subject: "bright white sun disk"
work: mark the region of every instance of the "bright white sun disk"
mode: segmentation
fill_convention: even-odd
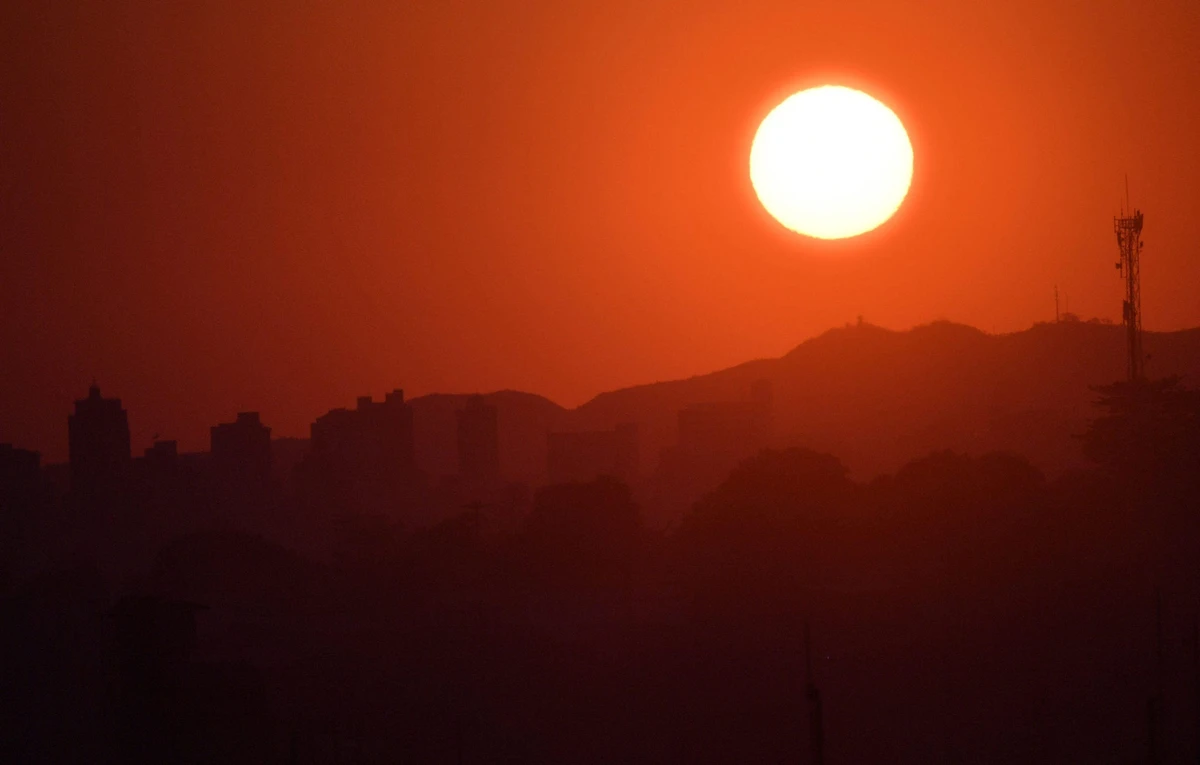
[[[835,239],[857,236],[881,225],[895,213],[908,192],[913,172],[913,148],[899,118],[885,105],[865,93],[841,86],[823,86],[795,93],[770,112],[759,127],[750,152],[750,178],[756,193],[765,209],[788,229],[816,238]]]

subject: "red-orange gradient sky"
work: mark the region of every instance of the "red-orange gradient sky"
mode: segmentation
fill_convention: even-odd
[[[1151,330],[1200,325],[1200,3],[1135,0],[971,2],[560,0],[509,2],[142,2],[30,0],[0,8],[0,307],[0,439],[64,457],[67,411],[93,378],[130,408],[136,452],[157,432],[191,448],[206,447],[208,425],[257,408],[280,435],[304,435],[312,418],[363,393],[526,389],[571,406],[613,387],[704,372],[755,357],[781,354],[807,337],[856,318],[897,329],[943,317],[1003,333],[1052,317],[1055,282],[1081,316],[1120,316],[1112,221],[1127,171],[1136,204],[1145,210],[1144,317]],[[784,230],[759,207],[746,174],[749,144],[759,119],[790,91],[827,81],[861,87],[890,105],[907,125],[917,155],[913,191],[895,219],[866,237],[838,243],[803,239]]]

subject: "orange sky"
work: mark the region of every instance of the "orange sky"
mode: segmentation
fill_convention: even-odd
[[[1055,282],[1082,316],[1120,316],[1112,220],[1127,171],[1135,203],[1146,212],[1143,301],[1147,329],[1200,325],[1200,188],[1200,4],[1193,1],[862,2],[599,0],[496,2],[255,3],[29,2],[0,7],[0,342],[0,439],[64,457],[67,411],[93,377],[129,407],[137,453],[156,431],[192,449],[207,445],[207,426],[253,408],[281,435],[303,435],[314,416],[364,393],[526,389],[571,406],[613,387],[704,372],[755,357],[781,354],[804,339],[857,317],[895,329],[943,317],[995,331],[1013,331],[1052,316]],[[908,126],[916,157],[912,192],[896,218],[872,234],[842,243],[807,240],[785,231],[758,206],[746,175],[749,144],[761,116],[791,91],[827,81],[861,87],[890,105]]]

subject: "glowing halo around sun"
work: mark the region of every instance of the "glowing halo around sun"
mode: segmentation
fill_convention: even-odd
[[[908,191],[913,173],[913,150],[903,123],[887,106],[863,92],[842,86],[822,86],[798,92],[775,107],[760,124],[750,151],[750,179],[763,208],[787,228],[804,235],[824,239],[839,239],[861,235],[882,225],[898,210]]]

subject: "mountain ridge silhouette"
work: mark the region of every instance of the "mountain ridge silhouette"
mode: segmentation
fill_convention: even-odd
[[[1084,464],[1074,435],[1082,432],[1092,414],[1093,387],[1125,378],[1124,327],[1096,320],[1039,323],[1018,332],[991,334],[964,324],[938,320],[906,330],[892,330],[865,323],[834,328],[805,341],[778,358],[754,359],[731,367],[680,379],[652,382],[601,393],[574,409],[566,409],[543,397],[511,391],[484,395],[500,409],[502,451],[507,464],[521,466],[520,476],[544,468],[545,441],[538,428],[571,430],[606,429],[628,421],[639,424],[642,472],[648,475],[655,469],[662,449],[676,443],[678,410],[692,404],[747,399],[754,381],[769,380],[774,393],[775,444],[803,446],[835,453],[860,477],[892,471],[910,459],[944,448],[973,453],[1016,450],[1050,473]],[[425,464],[449,473],[454,411],[467,395],[437,394],[414,399],[419,454],[426,453]],[[1151,377],[1181,375],[1187,385],[1200,380],[1200,327],[1168,332],[1146,332],[1144,341]],[[437,423],[443,434],[435,437],[423,431]],[[429,443],[438,442],[436,459],[430,458]]]

